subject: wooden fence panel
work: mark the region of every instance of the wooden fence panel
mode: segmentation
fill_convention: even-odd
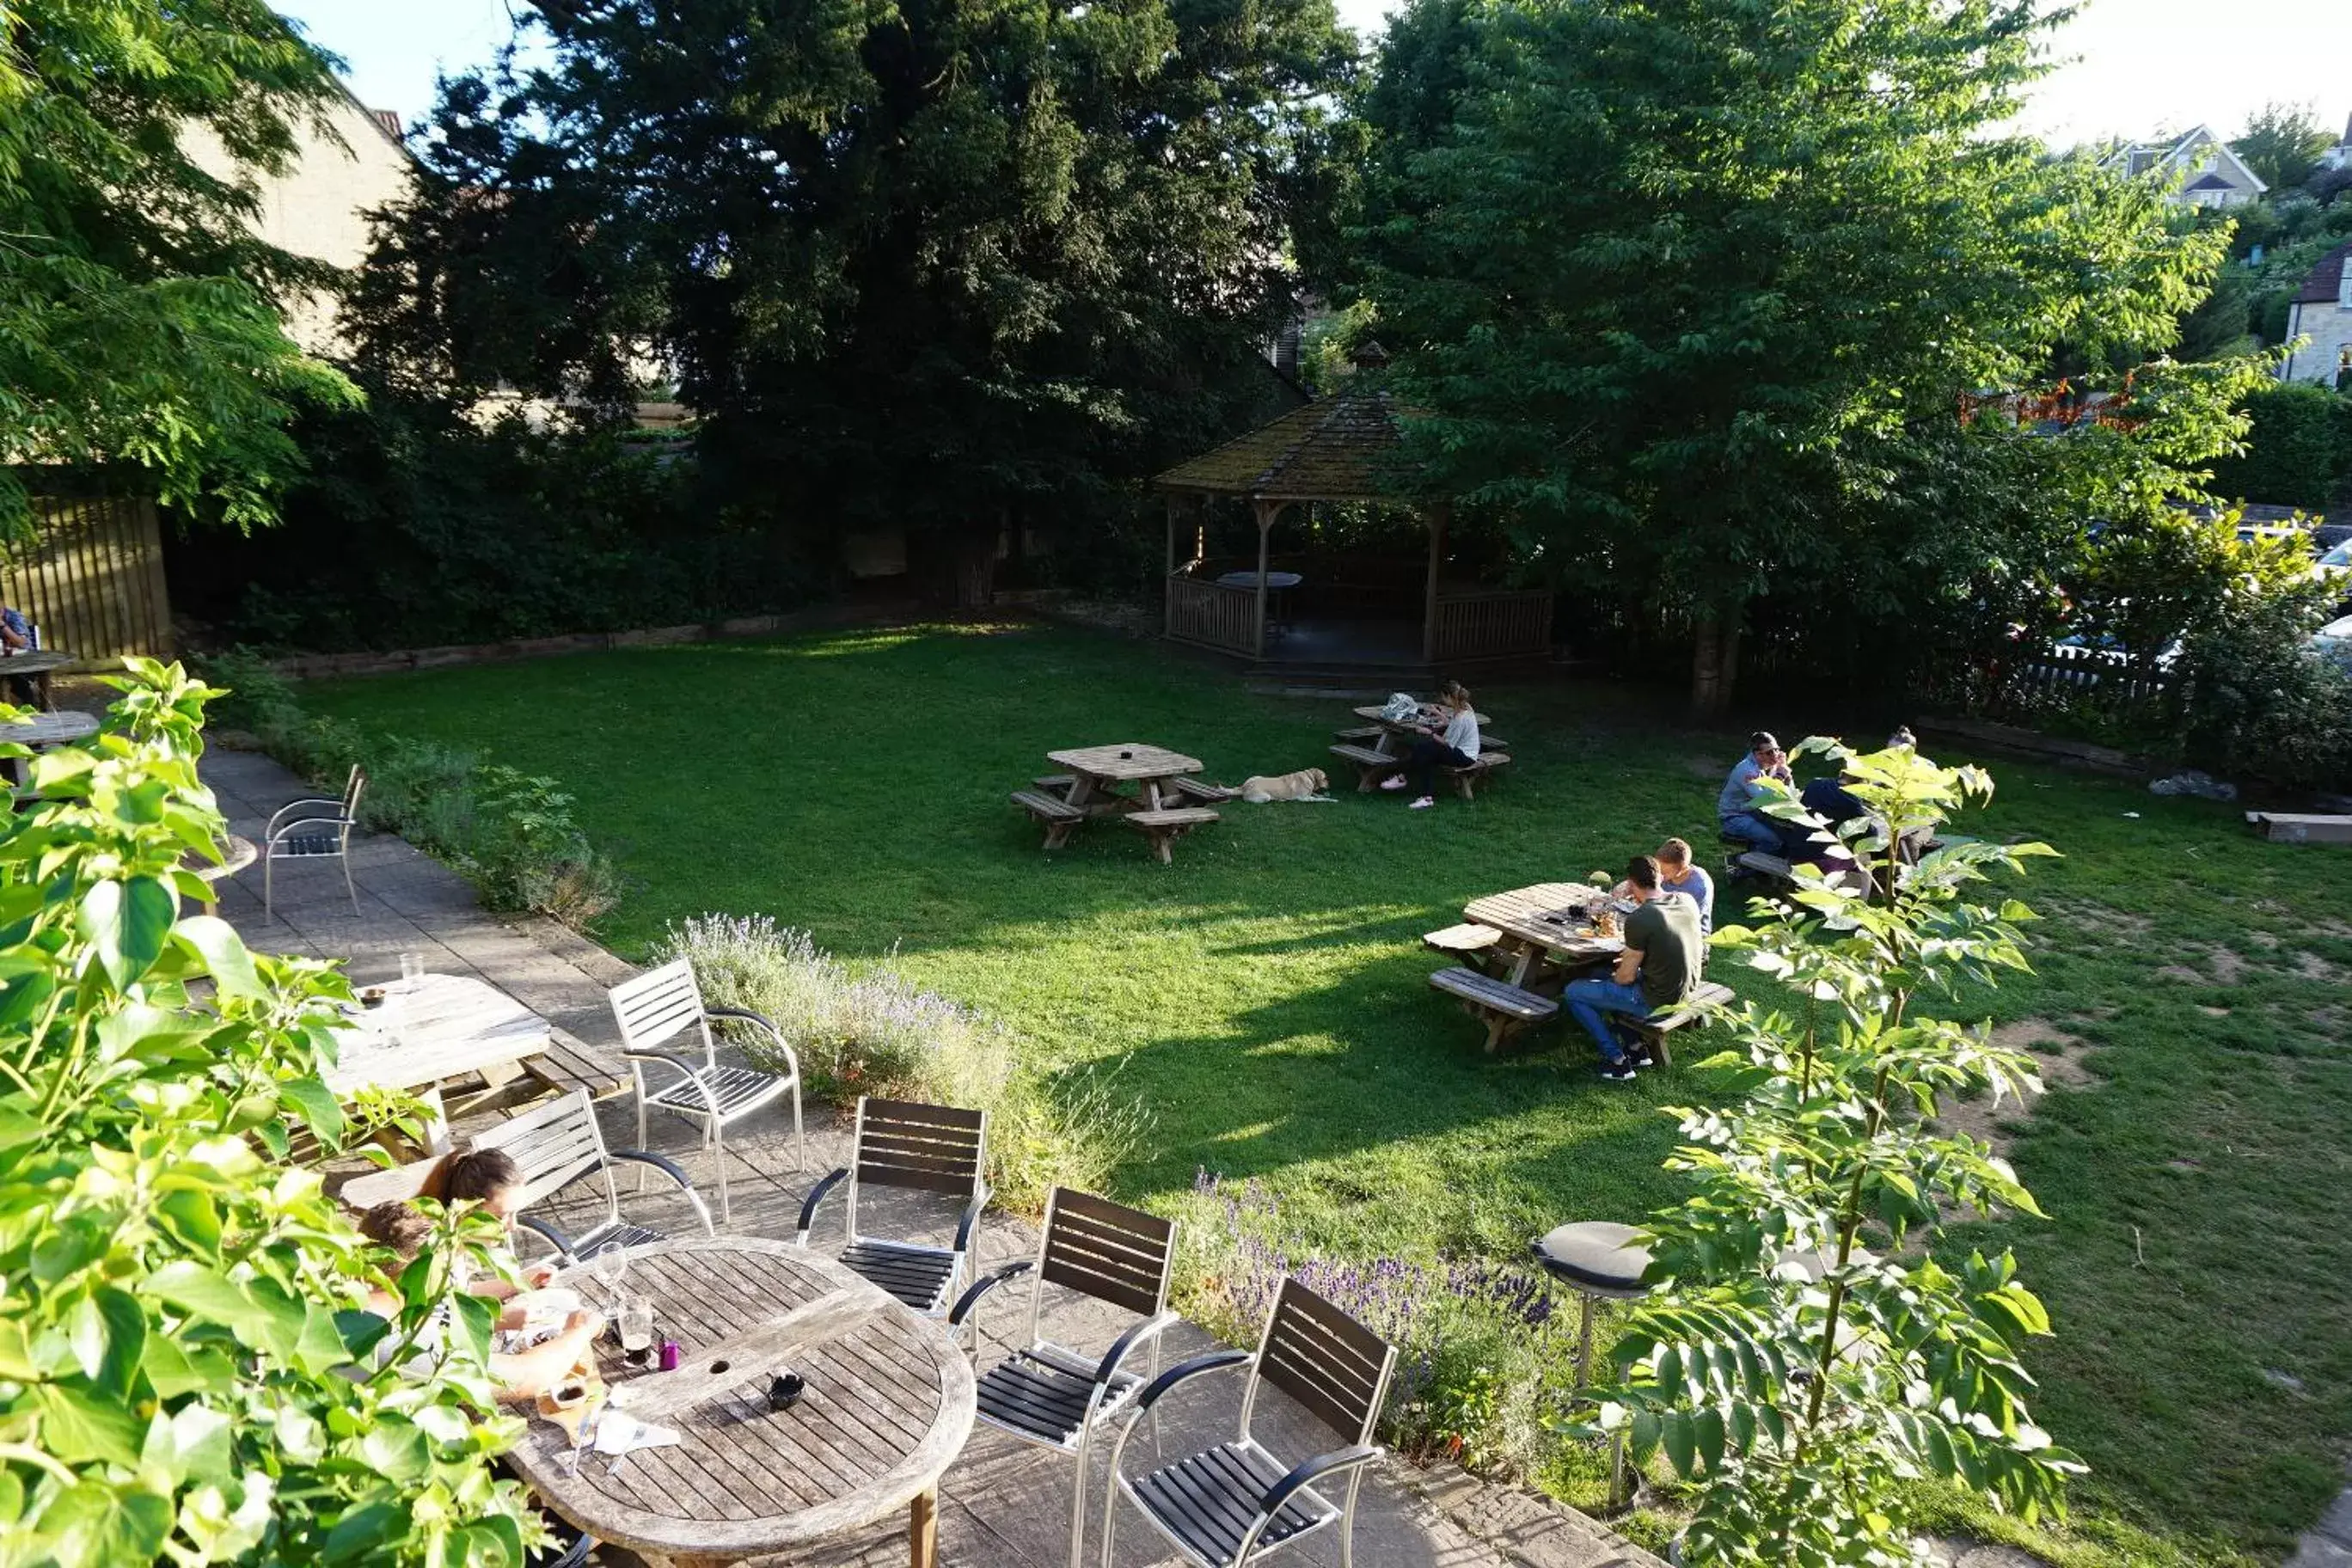
[[[1549,651],[1554,596],[1549,590],[1500,591],[1444,595],[1439,598],[1432,652],[1438,660],[1540,653]]]
[[[173,648],[172,620],[164,578],[159,521],[152,500],[126,497],[34,499],[36,539],[0,556],[0,597],[40,628],[43,647],[73,653],[90,664],[109,664],[130,653],[168,658]]]
[[[1177,573],[1168,577],[1166,636],[1248,656],[1255,651],[1256,589],[1237,587]]]

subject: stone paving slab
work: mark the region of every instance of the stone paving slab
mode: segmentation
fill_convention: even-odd
[[[635,971],[595,944],[543,920],[501,921],[481,910],[463,879],[392,835],[355,834],[351,858],[358,912],[331,861],[279,867],[274,919],[264,920],[258,866],[221,886],[221,911],[257,949],[341,960],[357,984],[397,977],[401,953],[418,952],[431,971],[479,976],[593,1046],[619,1045],[604,990]],[[1450,1466],[1422,1470],[1391,1458],[1367,1474],[1360,1503],[1352,1561],[1363,1568],[1658,1568],[1658,1561],[1581,1516],[1526,1491],[1486,1484]],[[939,1525],[942,1563],[1050,1568],[1068,1562],[1072,1463],[982,1426],[943,1482]],[[787,1103],[730,1134],[725,1150],[735,1233],[790,1238],[796,1232],[803,1197],[819,1175],[846,1162],[850,1136],[843,1118],[820,1106],[807,1106],[808,1158],[796,1157]],[[278,805],[311,793],[278,763],[254,753],[214,750],[202,769],[236,832],[254,837]],[[1239,1379],[1210,1376],[1164,1401],[1157,1442],[1171,1458],[1230,1436],[1238,1407]],[[944,1241],[955,1228],[955,1206],[928,1194],[883,1192],[861,1199],[861,1227],[871,1233]],[[907,1562],[904,1516],[844,1536],[823,1551],[761,1560],[763,1567],[866,1568]],[[1056,1342],[1098,1354],[1133,1319],[1100,1303],[1048,1288],[1040,1326]],[[1293,1461],[1340,1445],[1285,1396],[1268,1389],[1257,1404],[1260,1439]],[[686,1124],[666,1117],[648,1125],[645,1145],[678,1162],[717,1214],[715,1158]],[[982,1365],[992,1364],[1027,1327],[1026,1284],[1003,1288],[977,1315]],[[691,1207],[671,1189],[621,1180],[616,1196],[633,1220],[677,1235],[695,1228]],[[1034,1255],[1036,1230],[1014,1215],[991,1215],[978,1247],[980,1270]],[[1152,1568],[1179,1562],[1135,1510],[1122,1508],[1114,1568]],[[582,1183],[540,1212],[559,1226],[592,1224],[612,1198],[593,1181]],[[625,1098],[600,1105],[600,1121],[611,1147],[637,1146],[637,1111]],[[1087,1488],[1087,1559],[1095,1561],[1108,1447],[1093,1454]],[[1274,1559],[1319,1568],[1340,1563],[1337,1535],[1328,1531]],[[837,1191],[813,1225],[812,1247],[829,1253],[840,1247],[845,1214]],[[1206,1333],[1186,1322],[1163,1336],[1162,1365],[1215,1346]],[[1125,1459],[1130,1472],[1147,1462],[1153,1434],[1139,1431]],[[604,1548],[599,1562],[636,1568],[631,1553]]]

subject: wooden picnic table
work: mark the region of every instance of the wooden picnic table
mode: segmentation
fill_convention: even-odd
[[[86,740],[98,733],[100,726],[98,717],[79,710],[44,711],[0,724],[0,740],[26,745],[37,751]],[[11,759],[4,765],[20,784],[29,778],[29,770],[20,759]],[[0,674],[9,673],[4,665],[0,665]],[[19,658],[39,657],[36,655],[21,655]]]
[[[509,1459],[552,1510],[590,1535],[677,1568],[794,1551],[908,1509],[912,1568],[934,1568],[938,1481],[962,1449],[976,1417],[976,1386],[969,1363],[944,1331],[836,1263],[781,1240],[724,1236],[672,1240],[630,1248],[621,1290],[653,1301],[656,1339],[677,1341],[684,1353],[676,1372],[631,1369],[608,1339],[595,1350],[612,1407],[678,1432],[682,1441],[608,1458],[586,1451],[572,1467],[569,1439],[551,1422],[533,1420]],[[766,1394],[772,1378],[788,1369],[804,1379],[805,1392],[787,1410],[771,1410]],[[595,1305],[600,1292],[589,1265],[556,1277]]]
[[[1591,918],[1609,899],[1608,891],[1584,883],[1547,883],[1473,899],[1465,908],[1465,920],[1500,932],[1490,963],[1490,973],[1514,986],[1528,989],[1528,980],[1557,980],[1575,971],[1614,961],[1624,951],[1622,940],[1594,935]]]
[[[1218,822],[1221,816],[1206,803],[1228,798],[1226,792],[1197,783],[1191,777],[1203,770],[1199,760],[1165,749],[1136,742],[1048,752],[1049,760],[1066,772],[1034,781],[1034,788],[1013,793],[1011,800],[1045,826],[1045,848],[1059,848],[1077,826],[1089,820],[1117,819],[1148,836],[1161,864],[1171,863],[1173,840],[1194,828]]]
[[[1389,720],[1381,707],[1371,705],[1354,707],[1353,714],[1368,721],[1363,726],[1338,732],[1339,743],[1329,748],[1332,754],[1360,768],[1359,793],[1373,791],[1383,779],[1404,766],[1415,740],[1426,737],[1432,727],[1443,733],[1445,714],[1433,705],[1423,704],[1409,721]],[[1473,712],[1481,731],[1481,757],[1474,768],[1457,771],[1457,783],[1465,799],[1473,795],[1472,780],[1478,774],[1508,763],[1507,742],[1485,733],[1490,722],[1486,714]],[[1370,740],[1369,748],[1360,742]]]
[[[50,679],[56,671],[79,662],[77,656],[62,650],[36,648],[0,657],[0,676],[32,680],[39,707],[46,711],[55,710]]]
[[[427,973],[413,984],[396,982],[383,987],[383,1001],[352,1018],[352,1029],[339,1040],[338,1061],[322,1075],[330,1089],[345,1095],[365,1087],[420,1090],[433,1115],[427,1141],[430,1152],[445,1153],[451,1148],[446,1116],[436,1084],[442,1080],[478,1073],[489,1075],[548,1050],[551,1028],[546,1020],[499,989],[472,977]]]

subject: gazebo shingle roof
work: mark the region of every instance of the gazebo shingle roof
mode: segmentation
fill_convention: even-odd
[[[1390,460],[1400,441],[1395,406],[1386,392],[1346,393],[1307,405],[1157,476],[1153,483],[1163,489],[1241,496],[1274,500],[1377,500],[1393,496],[1394,486],[1386,482]]]

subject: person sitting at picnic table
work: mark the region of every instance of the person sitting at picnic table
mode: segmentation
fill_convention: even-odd
[[[1769,795],[1759,781],[1769,778],[1795,786],[1785,752],[1771,731],[1760,731],[1751,733],[1749,752],[1732,768],[1718,796],[1717,807],[1720,828],[1724,836],[1768,852],[1780,853],[1784,842],[1780,828],[1774,819],[1754,808]]]
[[[1404,771],[1381,781],[1383,790],[1402,790],[1411,782],[1416,794],[1410,809],[1426,809],[1434,805],[1433,774],[1438,766],[1457,769],[1473,766],[1480,753],[1481,742],[1477,720],[1468,690],[1457,681],[1448,681],[1440,693],[1440,702],[1447,716],[1443,731],[1430,726],[1412,742]]]
[[[1677,837],[1666,839],[1654,854],[1661,873],[1660,891],[1689,896],[1698,908],[1702,935],[1711,933],[1714,889],[1710,874],[1693,862],[1693,850],[1686,841]],[[1611,897],[1622,901],[1631,898],[1632,884],[1622,879],[1612,889]]]
[[[26,651],[33,647],[32,628],[24,616],[12,606],[0,603],[0,647],[12,654]],[[28,678],[6,676],[5,687],[9,700],[21,707],[39,707],[39,689],[36,681]]]
[[[1697,905],[1688,894],[1663,891],[1660,866],[1654,857],[1636,856],[1626,868],[1627,897],[1638,906],[1623,921],[1623,949],[1609,976],[1577,980],[1565,986],[1561,1003],[1594,1038],[1601,1056],[1600,1078],[1612,1082],[1632,1081],[1637,1063],[1616,1034],[1611,1014],[1644,1018],[1685,1002],[1701,977],[1706,942],[1700,929]]]
[[[552,1336],[528,1347],[499,1348],[495,1341],[488,1366],[500,1401],[528,1400],[562,1384],[590,1352],[604,1324],[601,1315],[588,1310],[573,1310]],[[411,1204],[397,1200],[374,1205],[362,1215],[357,1227],[366,1238],[391,1250],[403,1267],[415,1258],[434,1233],[433,1220]],[[436,1355],[449,1329],[446,1301],[415,1342],[413,1361]],[[367,1310],[388,1319],[396,1316],[402,1305],[393,1292],[372,1290]],[[521,1309],[509,1306],[496,1322],[503,1339],[525,1328],[528,1317]],[[495,1296],[492,1287],[504,1287],[506,1300],[514,1290],[506,1280],[488,1280],[469,1286],[469,1294]]]

